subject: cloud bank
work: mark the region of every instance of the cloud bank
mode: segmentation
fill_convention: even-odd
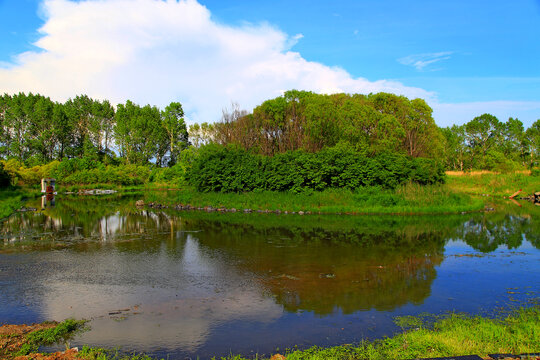
[[[93,98],[109,99],[113,104],[124,102],[129,99],[141,104],[151,104],[163,107],[172,101],[181,101],[191,121],[217,121],[220,117],[222,108],[229,106],[232,100],[249,110],[264,100],[278,96],[284,91],[295,88],[323,93],[348,92],[353,93],[390,92],[413,97],[433,98],[434,94],[419,88],[405,86],[401,82],[387,80],[369,81],[363,78],[354,78],[343,69],[305,60],[300,54],[290,50],[303,35],[290,36],[267,24],[231,26],[215,22],[206,8],[194,0],[90,0],[75,2],[64,0],[45,0],[42,5],[45,23],[39,31],[42,37],[35,44],[41,51],[23,53],[15,58],[12,65],[0,69],[0,92],[15,93],[20,91],[41,93],[61,102],[78,94],[87,94]]]
[[[291,48],[303,38],[303,34],[289,35],[268,24],[248,24],[240,26],[231,26],[214,21],[209,10],[194,0],[43,0],[40,11],[46,22],[39,31],[41,37],[35,44],[39,50],[19,54],[10,64],[0,63],[0,93],[34,92],[49,96],[58,102],[80,94],[85,94],[98,99],[109,99],[113,104],[122,103],[129,99],[143,105],[148,103],[162,108],[174,100],[182,103],[189,122],[219,121],[222,109],[235,102],[248,111],[263,101],[280,95],[285,90],[298,89],[324,93],[346,92],[351,93],[389,92],[413,98],[420,97],[426,99],[434,109],[435,121],[444,126],[467,121],[484,112],[492,112],[503,121],[507,115],[537,119],[540,112],[539,103],[505,102],[455,104],[441,104],[435,93],[391,80],[370,81],[364,78],[355,78],[344,69],[306,60]],[[440,52],[410,56],[400,59],[401,63],[423,70],[440,61],[447,60],[452,52]],[[523,112],[523,105],[530,110]]]

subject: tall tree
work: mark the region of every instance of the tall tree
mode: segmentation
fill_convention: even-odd
[[[496,144],[496,140],[500,133],[501,126],[499,120],[494,116],[490,114],[482,114],[465,124],[465,130],[466,132],[468,145],[471,150],[471,167],[482,167],[488,151]]]
[[[145,164],[157,155],[157,147],[158,137],[155,136],[156,132],[162,130],[161,114],[158,108],[148,105],[141,107],[128,100],[125,104],[118,104],[115,118],[114,135],[117,143],[120,149],[121,156],[124,156],[128,164]]]
[[[178,155],[188,144],[188,134],[185,122],[184,121],[184,112],[180,103],[178,102],[171,102],[162,113],[162,124],[168,135],[168,139],[170,150],[171,164],[175,163]]]

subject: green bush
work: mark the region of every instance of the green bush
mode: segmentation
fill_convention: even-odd
[[[91,169],[78,170],[65,177],[58,179],[57,177],[58,182],[65,185],[84,184],[110,184],[130,186],[143,184],[149,181],[151,172],[149,168],[145,166],[131,165],[109,166],[105,167],[102,163],[101,166]]]
[[[310,153],[300,150],[283,153],[270,157],[254,154],[235,146],[221,146],[213,144],[203,147],[188,172],[189,182],[199,191],[240,192],[265,190],[301,192],[310,191],[320,191],[330,188],[348,188],[353,190],[364,186],[375,186],[392,189],[408,181],[413,181],[422,184],[444,183],[445,177],[443,166],[432,159],[418,158],[414,159],[396,153],[382,153],[372,157],[367,157],[345,145],[328,148],[316,153]]]

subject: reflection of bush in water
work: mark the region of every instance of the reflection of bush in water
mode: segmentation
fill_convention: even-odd
[[[332,278],[328,279],[312,273],[306,274],[292,271],[299,280],[293,280],[281,277],[265,279],[264,283],[276,297],[278,303],[282,303],[286,310],[293,312],[300,310],[312,311],[318,314],[330,314],[338,308],[345,314],[361,310],[368,310],[374,308],[378,310],[390,310],[408,303],[420,304],[430,295],[432,281],[437,277],[435,268],[442,260],[442,256],[433,255],[422,258],[410,257],[398,263],[381,262],[353,263],[336,268]]]
[[[399,227],[377,233],[365,233],[360,229],[346,232],[326,231],[322,229],[305,231],[299,229],[271,228],[259,230],[249,226],[222,226],[216,223],[209,223],[199,227],[206,229],[196,235],[202,246],[229,252],[237,259],[238,266],[256,274],[261,284],[289,311],[306,310],[321,314],[328,314],[338,308],[345,313],[368,309],[389,310],[407,303],[422,303],[430,293],[431,282],[436,278],[435,267],[443,260],[444,238],[438,231],[424,232],[408,230]]]

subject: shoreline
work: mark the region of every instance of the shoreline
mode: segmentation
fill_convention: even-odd
[[[267,356],[256,355],[258,359],[316,360],[363,359],[369,360],[435,358],[474,355],[484,359],[499,359],[492,354],[510,354],[527,359],[540,359],[540,339],[535,336],[540,332],[540,306],[537,301],[532,306],[506,309],[494,317],[449,313],[439,316],[430,314],[415,316],[405,316],[397,317],[393,320],[403,330],[390,337],[371,341],[361,340],[355,344],[348,344],[326,347],[315,346],[301,350],[287,350]],[[69,348],[69,340],[76,334],[89,328],[83,327],[87,321],[68,319],[61,323],[51,322],[29,325],[0,325],[0,356],[7,359],[36,359],[50,360],[54,359],[121,360],[151,360],[156,359],[144,354],[134,355],[125,355],[116,350],[89,347],[85,345],[80,348]],[[66,343],[66,351],[49,354],[37,355],[39,346],[57,344]],[[246,360],[254,358],[231,354],[221,360]]]

